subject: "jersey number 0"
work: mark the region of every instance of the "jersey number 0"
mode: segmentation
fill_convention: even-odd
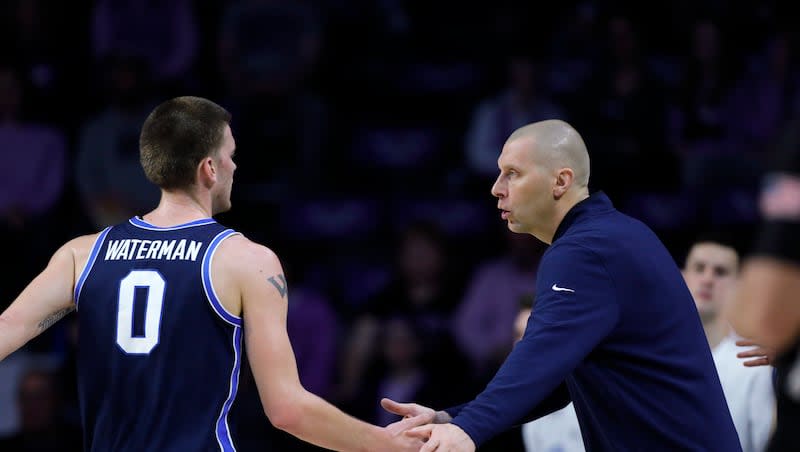
[[[118,301],[116,342],[124,352],[131,354],[149,354],[158,343],[162,309],[165,291],[166,282],[160,273],[154,270],[134,270],[120,281]],[[143,329],[144,335],[138,334],[134,336],[134,318],[136,295],[136,288],[146,289],[146,304]]]

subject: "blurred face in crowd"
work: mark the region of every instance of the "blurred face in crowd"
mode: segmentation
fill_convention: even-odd
[[[441,247],[433,238],[421,233],[416,233],[412,232],[404,238],[400,252],[400,266],[406,280],[411,283],[427,282],[437,279],[440,275],[444,264]]]
[[[694,56],[699,60],[705,62],[711,62],[718,58],[719,54],[719,37],[717,28],[714,23],[705,21],[695,24],[693,35],[693,48]]]
[[[693,297],[698,310],[702,318],[708,319],[719,314],[727,301],[732,297],[735,289],[739,267],[738,255],[735,249],[719,244],[708,242],[704,242],[693,245],[687,257],[683,272],[688,287]]]
[[[509,63],[509,82],[511,86],[515,88],[517,94],[524,98],[520,100],[526,99],[533,94],[535,82],[535,67],[533,62],[525,57],[521,56],[512,58]]]
[[[401,319],[392,319],[384,327],[384,338],[383,349],[385,358],[392,368],[396,370],[407,370],[417,366],[418,346],[419,348],[418,339],[411,325],[407,320]]]
[[[609,32],[612,51],[615,57],[621,61],[629,61],[634,57],[637,50],[637,37],[632,29],[630,21],[626,17],[617,16],[610,19],[608,23]]]
[[[18,400],[23,431],[34,432],[41,431],[51,426],[55,419],[57,410],[57,395],[53,380],[49,375],[38,372],[33,372],[28,374],[21,380],[18,395]]]

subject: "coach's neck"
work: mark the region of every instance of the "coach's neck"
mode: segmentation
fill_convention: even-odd
[[[589,197],[588,188],[581,188],[573,186],[566,190],[558,197],[559,193],[554,193],[554,202],[553,206],[552,221],[548,222],[546,229],[538,233],[534,232],[533,235],[546,244],[552,244],[553,239],[558,228],[567,214],[576,204]]]

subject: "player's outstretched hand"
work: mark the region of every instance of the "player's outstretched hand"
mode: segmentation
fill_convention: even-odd
[[[471,438],[459,427],[453,424],[448,423],[446,424],[430,424],[414,428],[406,432],[405,435],[411,437],[416,438],[425,442],[419,452],[474,452],[476,447]]]
[[[397,433],[391,432],[395,429],[390,428],[396,424],[395,423],[384,428],[388,433],[389,438],[381,448],[379,452],[418,452],[424,445],[423,440],[418,437],[406,435],[404,431],[408,430],[404,428]],[[412,418],[409,418],[398,422],[402,423]]]
[[[412,416],[405,416],[400,420],[386,426],[385,429],[393,436],[401,435],[404,432],[412,428],[431,423],[433,419],[433,410],[430,412],[425,411],[419,414]]]
[[[390,424],[384,428],[388,434],[390,438],[386,445],[386,451],[401,451],[418,452],[424,444],[423,440],[417,437],[407,435],[403,434],[408,430],[415,427],[428,424],[431,418],[430,413],[423,413],[416,416],[405,417],[397,422]]]
[[[749,340],[744,339],[735,341],[737,346],[754,346],[755,348],[742,352],[737,353],[738,358],[747,359],[743,362],[743,366],[752,367],[770,365],[775,362],[776,355],[775,350],[765,347],[763,347]]]

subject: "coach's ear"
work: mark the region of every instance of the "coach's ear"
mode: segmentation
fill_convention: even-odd
[[[216,183],[217,177],[217,173],[216,164],[213,158],[209,157],[205,157],[198,165],[197,172],[197,183],[207,188],[211,188]]]
[[[560,199],[569,189],[573,183],[574,179],[574,171],[570,168],[562,168],[557,171],[553,187],[553,193],[554,199]]]

